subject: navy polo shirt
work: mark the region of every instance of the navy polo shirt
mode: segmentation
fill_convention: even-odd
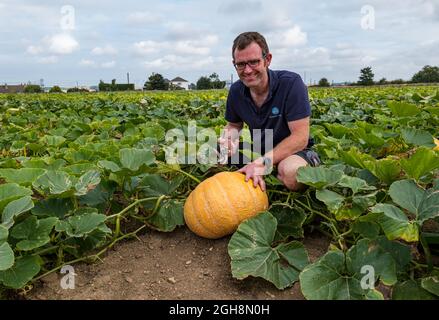
[[[311,109],[309,101],[307,89],[300,76],[294,72],[286,71],[275,71],[268,69],[269,81],[269,93],[266,100],[260,109],[255,104],[251,96],[249,88],[244,85],[242,81],[238,80],[231,87],[228,95],[226,107],[225,118],[228,122],[236,123],[243,122],[248,125],[253,138],[253,129],[261,129],[262,150],[262,154],[269,150],[264,151],[265,141],[265,134],[263,129],[273,129],[273,148],[291,134],[290,130],[288,126],[288,122],[305,118],[311,116]],[[313,139],[310,137],[307,148],[313,146]]]

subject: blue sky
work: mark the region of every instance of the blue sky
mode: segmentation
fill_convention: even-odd
[[[130,80],[140,87],[153,71],[171,79],[178,76],[195,83],[199,77],[216,72],[223,79],[238,78],[231,62],[231,46],[234,38],[243,31],[260,31],[266,38],[273,56],[272,69],[284,69],[298,72],[308,83],[325,77],[334,82],[357,81],[361,67],[371,66],[377,79],[408,79],[425,65],[439,65],[439,0],[335,1],[275,0],[206,1],[196,0],[138,1],[50,1],[0,0],[0,83],[38,82],[43,78],[46,86],[58,84],[62,86],[95,85],[102,79],[107,82],[114,78],[119,82],[126,82],[126,73],[130,72]]]

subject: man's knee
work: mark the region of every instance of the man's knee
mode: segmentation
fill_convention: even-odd
[[[307,165],[306,161],[300,161],[296,161],[289,159],[291,161],[285,161],[285,160],[280,162],[278,166],[278,174],[277,178],[290,190],[295,191],[302,191],[306,186],[302,184],[297,181],[297,172],[299,168]]]

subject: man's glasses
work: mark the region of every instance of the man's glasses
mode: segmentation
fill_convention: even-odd
[[[235,68],[240,71],[244,70],[245,69],[247,65],[251,68],[255,68],[255,67],[259,66],[259,65],[261,61],[262,60],[266,58],[266,57],[265,53],[262,57],[262,59],[257,59],[246,61],[235,63],[234,64]]]

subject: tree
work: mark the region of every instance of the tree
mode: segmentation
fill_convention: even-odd
[[[373,85],[374,83],[374,74],[371,67],[367,67],[362,69],[361,68],[360,73],[361,73],[359,79],[358,84],[363,85]]]
[[[196,87],[198,90],[219,89],[223,89],[225,86],[225,81],[221,81],[219,78],[218,74],[214,73],[213,73],[209,76],[201,76],[197,82]]]
[[[211,83],[210,78],[206,77],[207,76],[204,76],[200,77],[196,84],[197,90],[206,90],[211,89]]]
[[[37,85],[32,85],[30,84],[25,86],[24,91],[26,93],[39,93],[43,92],[43,88],[42,90],[41,86]]]
[[[388,83],[386,77],[385,79],[384,77],[380,79],[378,83],[380,85],[384,85]]]
[[[63,92],[60,87],[55,85],[55,86],[52,87],[49,91],[49,93],[61,93]]]
[[[223,89],[225,86],[225,81],[221,81],[217,73],[212,73],[209,77],[211,84],[211,89]]]
[[[169,83],[165,81],[165,80],[161,74],[157,73],[151,73],[153,74],[149,77],[147,82],[145,82],[144,87],[145,90],[168,90],[169,88]]]
[[[330,87],[330,84],[328,80],[326,79],[328,78],[321,78],[319,81],[318,86],[321,87]]]
[[[423,69],[416,73],[412,78],[412,82],[419,83],[426,83],[439,82],[439,67],[427,65],[423,67]]]

